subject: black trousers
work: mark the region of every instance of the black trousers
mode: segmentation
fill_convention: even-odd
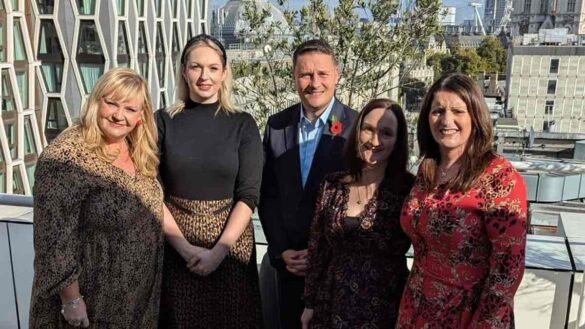
[[[295,276],[289,273],[282,273],[281,271],[277,271],[277,289],[279,305],[279,309],[280,329],[301,329],[301,324],[300,320],[304,307],[303,297],[304,291],[304,277]]]

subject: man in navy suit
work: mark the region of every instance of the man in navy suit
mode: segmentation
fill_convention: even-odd
[[[281,329],[301,328],[300,318],[304,307],[302,299],[304,287],[304,278],[307,267],[307,251],[310,225],[313,218],[318,190],[322,180],[327,174],[345,169],[342,158],[342,148],[357,113],[337,100],[334,96],[337,83],[339,79],[339,70],[332,49],[322,40],[309,40],[300,45],[295,51],[293,57],[293,75],[295,86],[301,102],[271,116],[268,120],[263,140],[265,155],[265,161],[260,201],[258,211],[268,243],[268,252],[271,264],[276,270]]]

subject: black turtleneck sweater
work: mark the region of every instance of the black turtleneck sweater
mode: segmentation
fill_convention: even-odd
[[[165,110],[160,110],[154,113],[158,130],[158,144],[160,156],[159,173],[166,197],[170,195],[180,198],[194,200],[215,200],[233,198],[235,202],[242,201],[253,210],[258,202],[263,160],[262,146],[258,127],[250,114],[244,112],[228,114],[222,111],[217,112],[219,104],[200,104],[187,100],[185,109],[171,118]]]

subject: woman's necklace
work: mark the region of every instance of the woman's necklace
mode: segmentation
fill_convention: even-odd
[[[451,173],[455,171],[456,172],[459,168],[460,167],[459,164],[454,164],[447,168],[443,168],[439,165],[438,167],[439,171],[439,181],[442,182],[446,181],[446,180],[451,178]]]
[[[365,196],[362,200],[361,193],[361,186],[357,186],[357,190],[358,198],[356,202],[359,206],[360,205],[365,202],[366,202],[371,198],[369,189],[369,185],[367,185],[364,187],[365,191]]]

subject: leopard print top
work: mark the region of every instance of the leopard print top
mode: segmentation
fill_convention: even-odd
[[[59,312],[61,308],[59,292],[77,280],[86,304],[91,328],[157,328],[163,255],[162,208],[162,190],[156,178],[142,176],[138,172],[133,178],[86,148],[78,128],[74,128],[64,132],[45,149],[37,164],[34,191],[34,228],[35,270],[30,313],[30,328],[64,328],[68,326]]]

